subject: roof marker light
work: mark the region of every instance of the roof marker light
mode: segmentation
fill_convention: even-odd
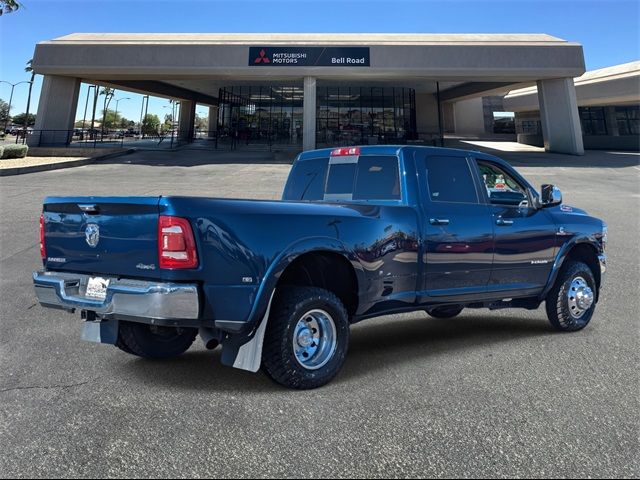
[[[332,149],[331,156],[355,156],[360,155],[360,148],[358,147],[345,147],[341,148],[337,148],[333,150]]]

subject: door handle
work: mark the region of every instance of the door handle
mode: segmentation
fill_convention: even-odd
[[[507,220],[502,218],[498,218],[495,223],[499,226],[509,226],[514,224],[513,220]]]
[[[447,225],[451,222],[450,221],[449,219],[431,218],[429,221],[431,225]]]

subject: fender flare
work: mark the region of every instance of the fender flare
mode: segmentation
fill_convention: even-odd
[[[592,237],[584,235],[575,237],[563,244],[557,254],[551,271],[545,287],[541,293],[539,299],[543,300],[547,295],[555,283],[563,265],[573,248],[579,245],[584,244],[588,245],[594,249],[598,254],[597,242]]]
[[[314,252],[328,252],[341,255],[354,266],[358,285],[363,285],[365,280],[364,270],[357,259],[354,253],[349,251],[342,242],[334,238],[328,237],[310,237],[291,244],[280,253],[269,266],[257,293],[255,302],[247,321],[248,325],[252,326],[250,333],[234,335],[223,342],[222,363],[237,368],[254,372],[259,370],[261,362],[262,348],[272,302],[274,297],[277,283],[284,270],[301,255]]]

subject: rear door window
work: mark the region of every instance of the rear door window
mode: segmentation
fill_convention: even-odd
[[[447,157],[431,156],[426,158],[427,176],[429,195],[430,200],[434,202],[473,203],[478,203],[478,197],[470,168],[465,157]]]

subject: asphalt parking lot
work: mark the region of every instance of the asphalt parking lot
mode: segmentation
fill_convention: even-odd
[[[355,326],[345,367],[330,385],[315,391],[297,392],[281,389],[262,374],[253,374],[221,366],[218,351],[208,352],[198,343],[185,355],[172,361],[150,362],[129,356],[111,346],[82,343],[79,316],[42,309],[36,303],[31,284],[31,272],[39,267],[38,219],[44,195],[144,195],[173,194],[260,198],[278,198],[290,166],[255,161],[249,164],[207,163],[208,152],[193,152],[142,152],[103,163],[63,170],[0,178],[0,262],[1,278],[0,369],[0,477],[185,477],[189,476],[384,477],[638,477],[639,473],[639,399],[640,169],[637,156],[591,152],[585,157],[512,154],[520,171],[536,185],[555,182],[562,190],[566,201],[606,220],[609,226],[609,268],[600,304],[589,328],[575,334],[556,334],[549,327],[544,311],[465,311],[458,319],[443,321],[418,313],[370,320]],[[180,155],[192,155],[187,163]]]

